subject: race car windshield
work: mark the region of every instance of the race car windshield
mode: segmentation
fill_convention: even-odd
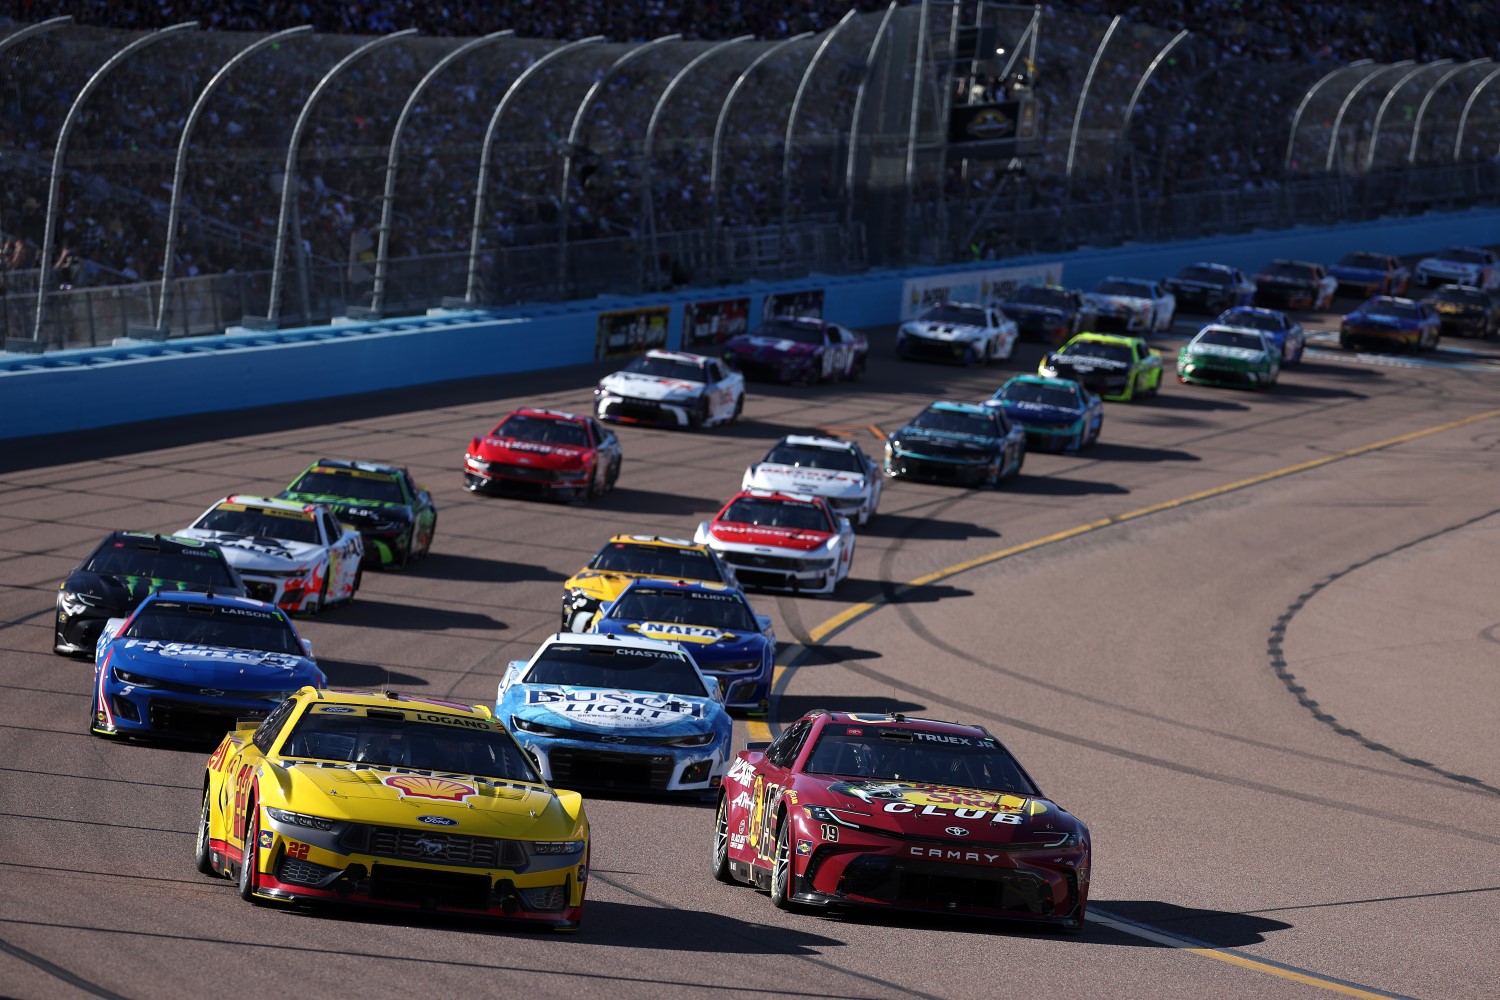
[[[588,439],[583,424],[571,421],[525,415],[513,415],[497,426],[493,433],[497,437],[507,437],[530,442],[587,447]]]
[[[777,527],[808,531],[827,531],[831,530],[823,510],[814,504],[755,497],[743,497],[733,502],[721,517],[722,521],[745,523],[768,527]]]
[[[123,637],[143,640],[259,651],[298,656],[306,655],[285,618],[271,611],[244,607],[224,607],[159,600],[144,607],[133,619]]]
[[[1057,407],[1072,408],[1077,407],[1077,390],[1073,385],[1065,386],[1044,385],[1030,382],[1014,382],[1002,388],[998,397],[1010,402],[1031,403]]]
[[[1124,344],[1095,341],[1080,341],[1067,344],[1057,353],[1070,358],[1101,358],[1123,363],[1130,363],[1133,359],[1131,349]]]
[[[336,497],[380,503],[400,504],[406,502],[399,480],[389,476],[316,468],[305,473],[290,486],[287,492],[301,494]]]
[[[1201,344],[1248,350],[1260,351],[1263,347],[1261,339],[1258,335],[1250,333],[1224,329],[1217,330],[1212,329],[1201,332],[1197,338],[1197,342]]]
[[[312,514],[300,511],[282,511],[273,509],[226,503],[205,514],[193,527],[197,529],[254,537],[301,543],[315,544],[319,542],[318,528]]]
[[[1220,315],[1218,321],[1223,324],[1276,332],[1282,330],[1284,326],[1283,320],[1278,314],[1267,312],[1257,312],[1245,310],[1232,310]]]
[[[1030,796],[1041,794],[1008,753],[992,740],[979,737],[962,737],[911,730],[877,730],[856,726],[852,735],[843,727],[827,725],[820,736],[805,766],[806,773],[855,778],[962,787]]]
[[[1153,298],[1153,288],[1149,283],[1118,279],[1105,279],[1094,289],[1097,294],[1125,297],[1142,298]]]
[[[1486,255],[1480,251],[1474,249],[1460,248],[1451,248],[1438,255],[1438,259],[1446,261],[1469,264],[1483,264],[1487,263]]]
[[[310,711],[303,714],[284,742],[280,754],[287,757],[475,775],[481,777],[538,783],[542,782],[533,765],[509,734],[501,731],[421,722],[403,718],[378,718],[355,714],[336,714]]]
[[[1388,267],[1387,259],[1377,254],[1361,252],[1351,252],[1341,257],[1337,264],[1347,267],[1380,271],[1386,271]]]
[[[1312,280],[1316,278],[1315,270],[1309,265],[1290,262],[1273,262],[1265,267],[1259,274],[1271,277],[1277,277],[1301,280]]]
[[[1178,275],[1178,279],[1202,283],[1226,286],[1231,283],[1231,277],[1227,272],[1212,268],[1200,266],[1190,266],[1183,269]]]
[[[738,594],[636,586],[630,589],[611,607],[609,618],[693,625],[733,632],[759,632],[759,627],[746,602]]]
[[[547,647],[522,679],[525,684],[602,688],[617,688],[692,697],[708,697],[709,693],[697,672],[685,657],[677,653],[629,647],[595,646],[558,643]]]
[[[210,549],[170,551],[152,548],[127,548],[120,542],[96,550],[84,570],[103,576],[119,576],[188,583],[200,588],[220,587],[238,594],[240,589],[218,552]]]
[[[864,471],[859,457],[852,450],[820,447],[812,445],[804,445],[783,443],[776,445],[768,454],[765,463],[860,473]]]
[[[1379,315],[1405,319],[1418,319],[1421,315],[1421,311],[1417,303],[1389,298],[1377,297],[1366,302],[1361,308],[1361,312],[1370,315]]]
[[[909,426],[913,428],[993,439],[997,436],[995,424],[989,413],[972,413],[963,411],[928,409],[917,416]]]
[[[626,367],[625,371],[661,378],[700,383],[705,381],[704,372],[700,366],[677,360],[642,356],[635,359]]]
[[[613,542],[598,551],[587,568],[604,572],[628,573],[667,579],[705,580],[712,582],[724,582],[717,563],[706,551],[665,546]]]
[[[1019,287],[1010,301],[1017,304],[1047,306],[1066,310],[1072,306],[1068,292],[1063,289],[1039,285],[1026,285]]]
[[[949,305],[938,305],[927,310],[919,318],[924,322],[961,326],[985,327],[988,321],[983,310]]]
[[[824,334],[822,328],[806,326],[788,322],[772,322],[764,325],[754,332],[754,336],[785,340],[803,344],[820,345],[824,344]]]
[[[1491,304],[1491,300],[1488,294],[1482,290],[1451,287],[1439,290],[1431,299],[1436,302],[1456,304],[1473,307],[1488,308]]]

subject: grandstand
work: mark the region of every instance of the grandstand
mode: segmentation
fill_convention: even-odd
[[[1121,18],[1116,4],[800,4],[786,10],[731,0],[664,5],[613,2],[312,5],[305,24],[285,5],[97,1],[27,3],[23,20],[0,20],[4,113],[0,117],[0,312],[11,351],[96,343],[129,333],[171,336],[219,331],[246,318],[271,325],[419,311],[444,302],[489,305],[981,258],[1456,207],[1494,198],[1500,183],[1500,11],[1493,4],[1430,0],[1422,23],[1405,25],[1350,4],[1140,2]]]

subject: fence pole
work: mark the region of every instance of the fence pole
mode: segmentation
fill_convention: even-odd
[[[1423,121],[1428,108],[1435,96],[1449,80],[1466,70],[1490,61],[1489,59],[1482,58],[1458,65],[1447,72],[1434,83],[1428,90],[1419,106],[1415,120],[1407,156],[1408,167],[1414,165]]]
[[[892,0],[886,9],[869,50],[857,90],[851,114],[848,141],[849,145],[845,173],[845,200],[846,226],[852,226],[855,212],[855,193],[857,165],[857,153],[860,122],[870,79],[873,75],[881,44],[885,38],[897,5],[896,0]]]
[[[1292,165],[1294,146],[1298,128],[1305,110],[1319,89],[1346,70],[1371,64],[1373,59],[1361,59],[1330,71],[1318,80],[1306,91],[1294,112],[1290,125],[1286,152],[1284,159],[1284,169],[1289,172]]]
[[[1389,65],[1378,65],[1351,89],[1340,106],[1330,130],[1329,143],[1325,159],[1325,172],[1332,172],[1337,149],[1338,141],[1345,115],[1360,92],[1384,72],[1411,65],[1413,60],[1403,60]]]
[[[1071,129],[1065,171],[1065,191],[1070,194],[1080,128],[1090,88],[1103,54],[1114,33],[1123,19],[1121,15],[1116,15],[1111,21],[1094,53],[1081,88]]]
[[[840,31],[853,20],[857,10],[851,8],[834,27],[830,29],[809,60],[795,93],[788,113],[784,137],[782,165],[782,214],[780,238],[782,253],[786,254],[786,240],[790,219],[791,177],[791,164],[795,125],[808,85],[817,66]],[[924,29],[927,10],[927,0],[923,0]],[[920,68],[920,52],[918,65]]]
[[[1491,81],[1500,76],[1500,68],[1497,68],[1482,79],[1471,91],[1463,107],[1453,149],[1453,163],[1460,161],[1463,140],[1471,110],[1481,92]]]
[[[1368,174],[1374,163],[1381,126],[1387,110],[1399,91],[1410,81],[1422,73],[1452,63],[1448,58],[1422,65],[1404,75],[1387,92],[1378,108],[1373,124],[1363,168],[1364,173]]]

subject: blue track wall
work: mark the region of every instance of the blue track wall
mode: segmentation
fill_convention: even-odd
[[[459,312],[268,333],[231,331],[221,336],[34,355],[0,355],[0,439],[66,432],[138,421],[347,395],[464,378],[555,368],[592,361],[598,356],[599,314],[648,306],[670,306],[667,344],[680,345],[685,304],[717,299],[749,298],[749,325],[759,323],[767,294],[823,290],[825,315],[857,328],[892,323],[900,317],[904,284],[910,278],[963,274],[966,268],[874,272],[855,276],[814,276],[799,281],[664,294],[641,299],[603,298],[581,303],[548,304],[490,312]],[[1409,254],[1453,244],[1493,244],[1500,240],[1500,210],[1491,209],[1378,221],[1334,228],[1306,228],[1168,244],[1146,244],[974,265],[974,269],[1062,262],[1066,284],[1087,288],[1109,274],[1163,277],[1196,260],[1215,260],[1252,270],[1275,256],[1331,262],[1350,248]]]

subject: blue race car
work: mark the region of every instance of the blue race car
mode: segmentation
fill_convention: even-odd
[[[101,633],[95,648],[95,673],[90,731],[101,737],[135,736],[209,741],[218,740],[241,719],[261,719],[290,694],[305,686],[324,687],[327,678],[313,660],[310,643],[300,638],[287,615],[272,604],[237,596],[159,591],[148,596],[129,618],[110,618]]]
[[[1337,263],[1328,266],[1327,271],[1337,281],[1339,293],[1367,297],[1374,295],[1405,295],[1410,281],[1410,271],[1398,258],[1386,254],[1363,251],[1355,251],[1344,254]]]
[[[1344,316],[1340,325],[1339,342],[1344,349],[1399,349],[1415,353],[1436,347],[1441,335],[1440,317],[1430,303],[1392,296],[1375,296],[1363,303],[1357,310]]]
[[[1306,333],[1301,324],[1279,310],[1247,306],[1239,306],[1224,311],[1211,323],[1204,326],[1216,325],[1259,330],[1265,332],[1279,351],[1283,367],[1301,362],[1305,349]]]
[[[1056,451],[1078,451],[1094,443],[1100,434],[1104,412],[1102,400],[1080,384],[1071,380],[1031,375],[1018,375],[1006,381],[984,405],[1002,410],[1013,424],[1020,426],[1027,435],[1027,446]]]
[[[557,633],[547,639],[529,661],[512,661],[499,685],[495,715],[536,759],[545,778],[557,787],[617,790],[652,793],[683,792],[710,794],[719,788],[732,756],[732,721],[722,706],[718,682],[702,674],[693,657],[677,644],[633,636]]]
[[[632,581],[616,600],[602,608],[591,629],[599,634],[634,635],[674,642],[691,652],[703,672],[718,679],[723,690],[725,707],[759,713],[767,711],[777,641],[770,617],[756,615],[742,590],[718,584],[650,579]]]
[[[1026,433],[999,409],[974,404],[940,401],[932,403],[886,441],[884,472],[889,477],[952,483],[974,487],[997,485],[1008,476],[1019,473],[1025,458]]]

